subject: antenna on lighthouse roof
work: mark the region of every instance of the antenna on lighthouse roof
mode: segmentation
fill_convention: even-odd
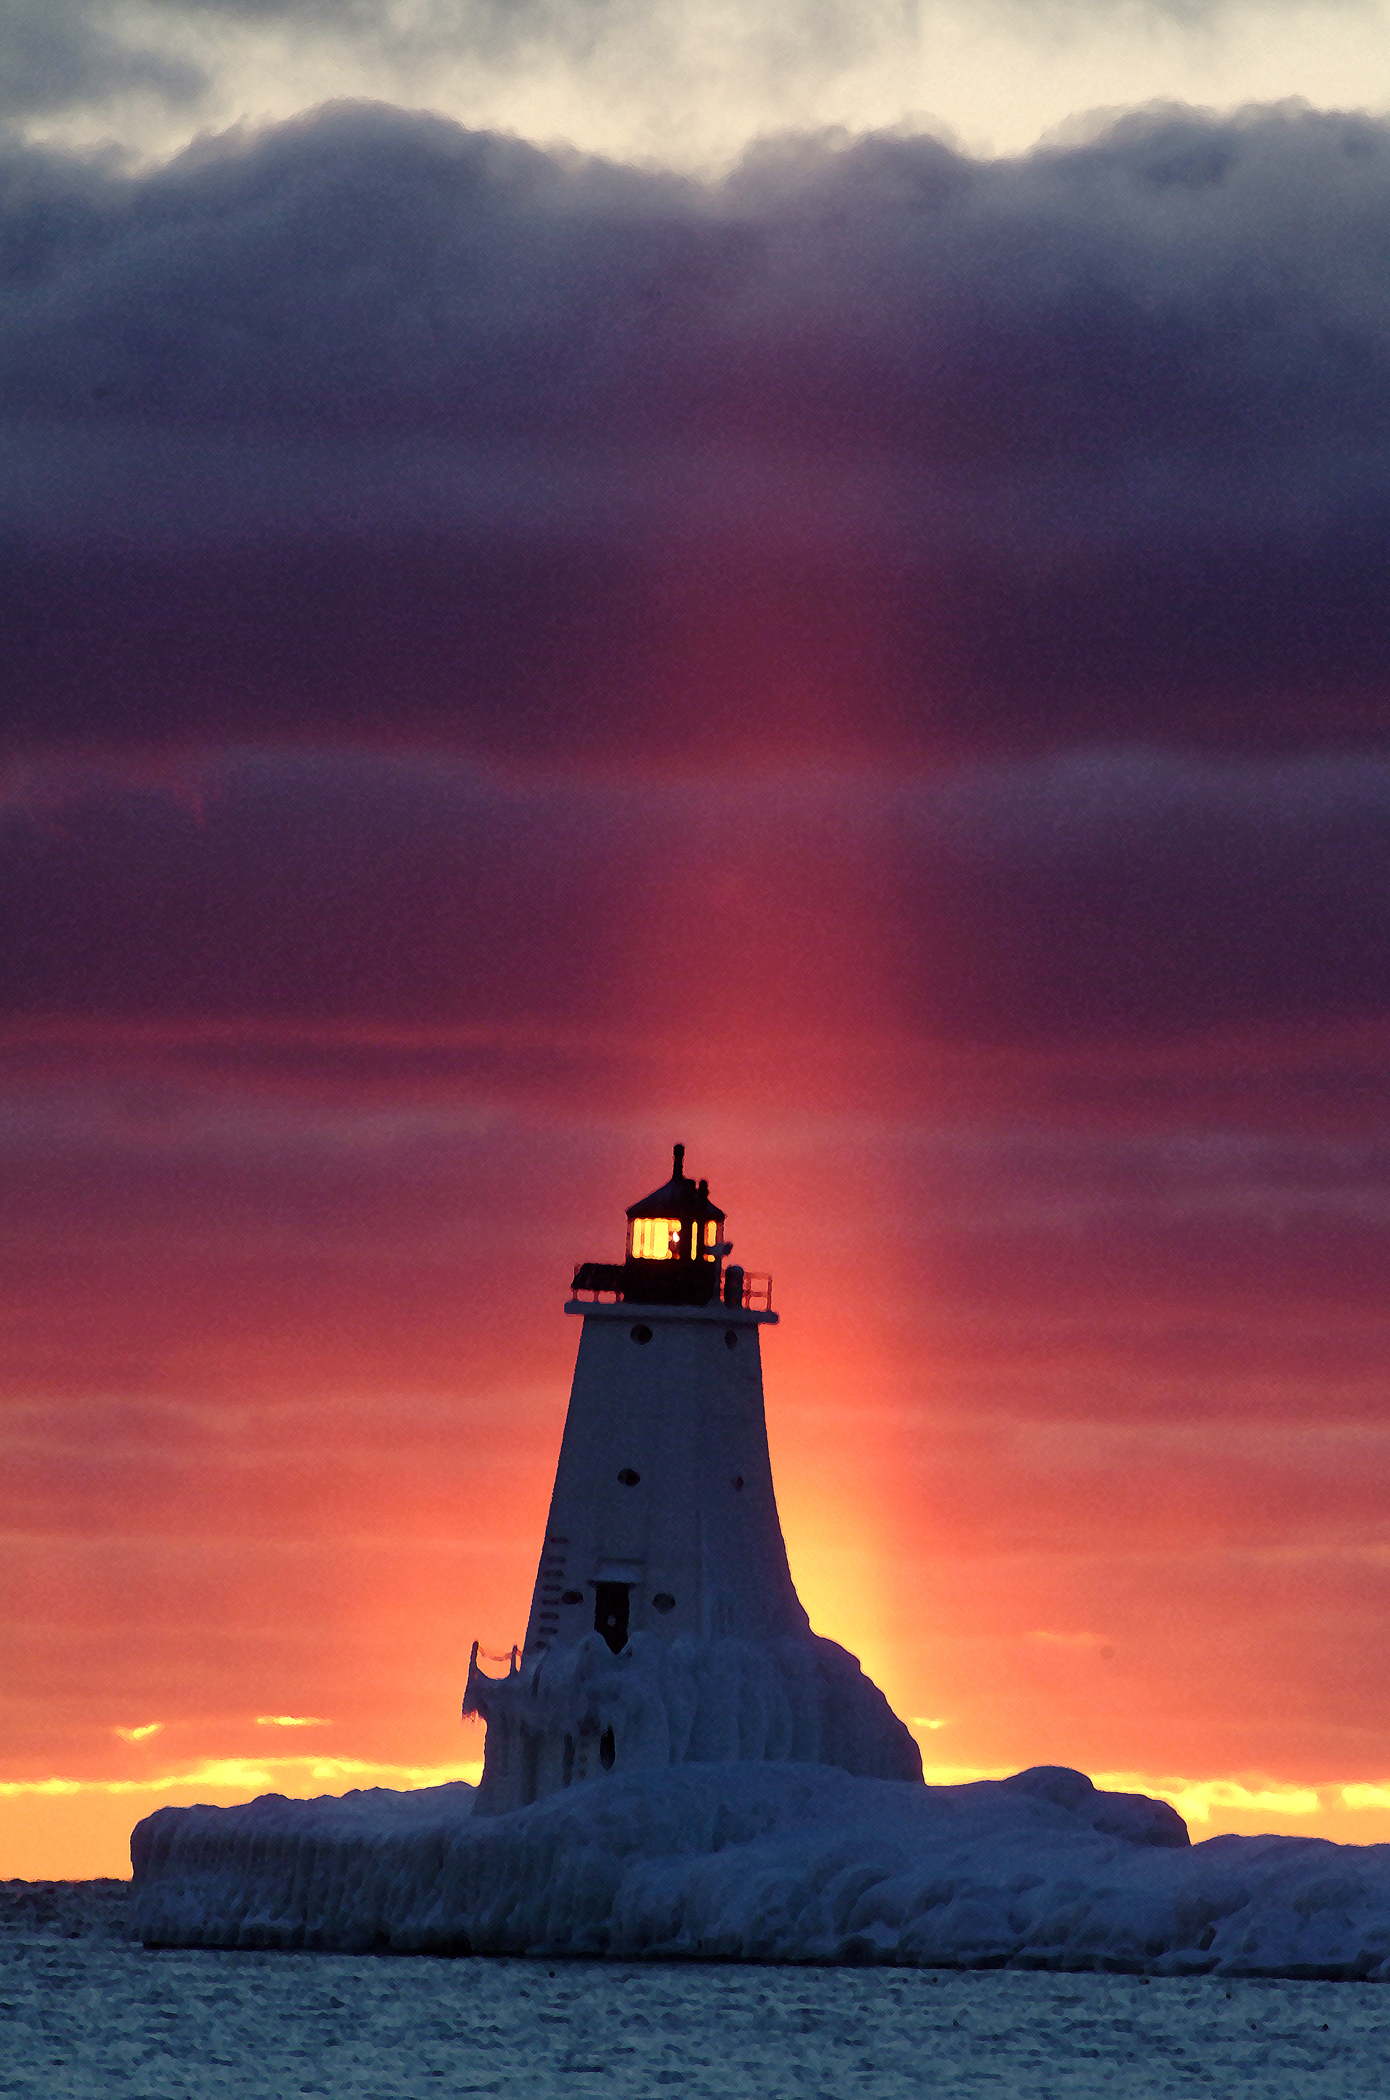
[[[673,1180],[678,1181],[684,1179],[683,1168],[685,1146],[678,1142],[673,1149]]]

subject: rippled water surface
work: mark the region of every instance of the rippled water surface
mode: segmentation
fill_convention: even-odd
[[[440,2093],[515,2096],[699,2096],[992,2095],[998,2100],[1090,2100],[1090,2096],[1221,2094],[1280,2100],[1390,2096],[1390,1986],[1018,1973],[625,1964],[145,1950],[118,1937],[120,1904],[114,1893],[106,1904],[17,1919],[0,1930],[0,2093],[59,2099],[97,2094],[254,2096],[320,2094],[367,2100]]]

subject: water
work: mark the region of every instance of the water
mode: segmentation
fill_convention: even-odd
[[[1114,2100],[1114,2095],[1251,2095],[1253,2100],[1373,2100],[1390,2091],[1390,1990],[1370,1985],[1020,1973],[626,1964],[146,1950],[112,1937],[60,1937],[70,1923],[0,1931],[0,2092],[60,2100],[101,2094],[243,2096],[330,2094],[341,2100],[396,2100],[396,2096],[494,2094],[506,2100],[677,2095],[742,2100],[747,2096],[992,2096],[992,2100]]]

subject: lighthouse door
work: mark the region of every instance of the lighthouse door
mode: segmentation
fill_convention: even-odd
[[[627,1644],[629,1624],[630,1585],[620,1582],[600,1581],[595,1584],[595,1628],[603,1637],[614,1654],[620,1653]]]

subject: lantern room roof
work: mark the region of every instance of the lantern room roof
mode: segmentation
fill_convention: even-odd
[[[725,1213],[709,1200],[707,1182],[697,1183],[684,1174],[684,1146],[678,1143],[674,1148],[672,1178],[668,1183],[628,1208],[626,1215],[629,1220],[649,1217],[724,1222]]]

